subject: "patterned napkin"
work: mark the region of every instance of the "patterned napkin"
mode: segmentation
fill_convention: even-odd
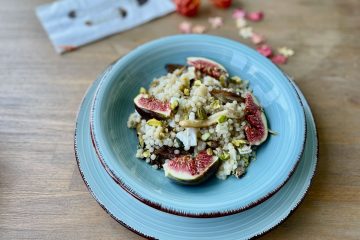
[[[63,0],[37,7],[36,12],[39,19],[47,33],[57,53],[62,53],[74,50],[83,45],[113,34],[127,30],[151,20],[155,18],[163,16],[174,11],[175,7],[171,0]]]

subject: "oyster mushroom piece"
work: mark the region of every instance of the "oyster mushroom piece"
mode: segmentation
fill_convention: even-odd
[[[238,101],[236,102],[240,103],[245,101],[245,99],[239,95],[235,93],[223,90],[216,89],[212,89],[214,90],[210,91],[210,94],[219,99],[220,101],[225,102]]]
[[[197,128],[208,127],[217,123],[219,118],[223,117],[221,116],[226,116],[227,118],[238,119],[242,118],[244,114],[233,111],[228,110],[224,110],[219,112],[218,112],[210,116],[205,120],[183,120],[179,122],[179,125],[183,127],[190,128]]]

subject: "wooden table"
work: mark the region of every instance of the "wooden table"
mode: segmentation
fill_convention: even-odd
[[[119,224],[103,211],[87,190],[82,180],[74,159],[73,140],[75,117],[81,100],[86,90],[99,73],[111,62],[143,43],[167,35],[176,34],[178,23],[185,19],[175,13],[132,30],[108,38],[74,52],[60,56],[55,53],[45,33],[34,14],[34,6],[50,1],[42,0],[13,1],[2,1],[0,9],[0,239],[142,239]],[[283,69],[293,77],[309,101],[316,119],[320,141],[320,156],[317,173],[309,192],[300,207],[281,225],[262,238],[269,239],[360,239],[360,81],[359,77],[360,63],[360,2],[355,0],[329,0],[313,1],[307,0],[277,1],[243,0],[243,6],[250,10],[263,9],[266,14],[265,21],[253,25],[257,31],[266,35],[270,44],[276,47],[286,45],[296,50],[296,54]],[[226,24],[222,29],[208,31],[211,34],[220,35],[250,44],[239,37],[229,11],[216,10],[205,3],[199,16],[191,21],[205,24],[209,16],[224,16]]]

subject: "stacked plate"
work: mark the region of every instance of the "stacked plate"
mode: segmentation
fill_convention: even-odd
[[[113,218],[126,227],[144,237],[159,239],[248,239],[263,234],[281,223],[300,203],[307,191],[316,168],[318,144],[315,125],[311,111],[303,95],[293,82],[268,60],[249,48],[236,42],[218,37],[203,35],[183,35],[169,37],[154,41],[137,48],[107,68],[89,89],[85,96],[78,115],[75,134],[75,150],[77,162],[84,181],[95,199]],[[135,158],[137,143],[136,135],[126,126],[128,116],[134,110],[133,99],[141,86],[147,86],[154,78],[165,74],[164,65],[170,63],[183,63],[188,56],[199,56],[209,58],[222,63],[232,75],[237,75],[250,81],[250,86],[261,103],[268,118],[270,128],[280,134],[269,139],[257,150],[257,159],[251,164],[247,174],[242,179],[230,178],[225,181],[214,178],[202,185],[191,187],[177,185],[165,178],[161,170],[156,170]]]

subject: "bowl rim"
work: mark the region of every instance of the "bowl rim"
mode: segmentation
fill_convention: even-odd
[[[187,35],[175,35],[159,38],[138,46],[127,54],[111,63],[105,72],[100,78],[100,82],[95,92],[92,103],[90,114],[90,132],[92,144],[95,150],[98,159],[106,171],[119,186],[136,199],[145,204],[155,209],[175,215],[196,218],[210,218],[226,216],[241,212],[251,208],[267,200],[282,188],[287,182],[295,171],[298,165],[304,150],[305,142],[307,133],[304,107],[298,92],[289,78],[280,68],[251,48],[239,42],[222,37],[215,36],[204,34],[201,35],[197,34],[191,34]],[[302,135],[302,140],[300,150],[296,156],[296,159],[284,181],[282,182],[262,196],[245,206],[239,207],[235,209],[220,211],[207,211],[200,213],[185,212],[185,211],[167,207],[160,203],[144,197],[138,192],[133,189],[122,180],[124,179],[117,175],[115,171],[107,164],[98,141],[94,128],[95,123],[94,119],[96,107],[96,102],[99,100],[98,95],[100,90],[105,85],[103,80],[111,73],[113,69],[122,58],[140,50],[162,41],[167,41],[178,38],[191,38],[195,36],[208,38],[215,40],[227,41],[247,49],[260,56],[277,68],[280,74],[290,83],[289,85],[295,94],[297,103],[299,104],[301,111],[301,123],[302,121],[304,131]]]

